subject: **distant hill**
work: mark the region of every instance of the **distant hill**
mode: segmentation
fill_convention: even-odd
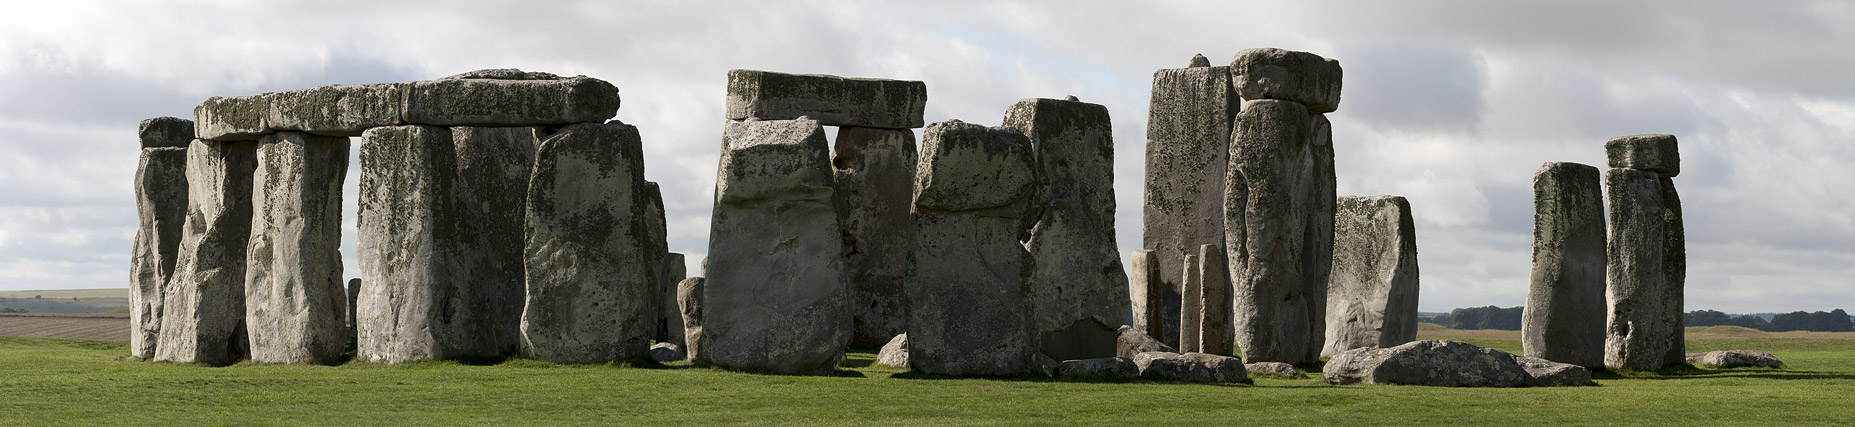
[[[21,291],[0,291],[0,311],[23,311],[31,313],[97,313],[129,308],[129,291],[125,288],[107,289],[55,290]]]

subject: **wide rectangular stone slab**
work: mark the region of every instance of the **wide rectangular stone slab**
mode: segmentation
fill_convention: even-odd
[[[253,141],[264,135],[274,132],[268,125],[269,108],[269,97],[262,95],[250,96],[211,97],[194,108],[195,138],[210,141]]]
[[[260,94],[267,99],[265,126],[274,131],[303,131],[319,135],[352,137],[357,136],[370,127],[402,125],[401,110],[410,83],[332,85]]]
[[[1157,70],[1153,77],[1145,150],[1145,169],[1142,220],[1142,247],[1153,251],[1160,273],[1163,306],[1156,308],[1163,320],[1144,332],[1178,347],[1179,302],[1183,288],[1183,257],[1205,244],[1224,245],[1224,182],[1232,119],[1240,108],[1240,100],[1230,84],[1227,67],[1201,67]]]
[[[909,215],[917,155],[914,133],[910,130],[845,127],[838,131],[832,156],[833,180],[837,195],[837,212],[842,220],[846,275],[850,294],[853,320],[853,344],[882,344],[907,330],[903,292],[911,226]]]
[[[188,188],[186,175],[187,147],[156,146],[141,149],[135,180],[135,195],[139,222],[130,263],[130,324],[131,355],[147,359],[154,356],[159,335],[165,287],[176,266],[184,224],[188,214]],[[183,136],[191,137],[190,129]]]
[[[160,334],[155,353],[155,360],[223,365],[237,362],[248,355],[245,316],[245,272],[247,245],[252,224],[251,188],[256,161],[256,143],[250,141],[224,143],[194,140],[187,149],[188,208],[174,273],[164,292]]]
[[[1340,101],[1343,72],[1337,60],[1325,58],[1311,53],[1272,48],[1256,48],[1241,50],[1233,59],[1230,66],[1231,82],[1245,100],[1276,99],[1291,101],[1303,104],[1312,113],[1327,113],[1335,111]]]
[[[253,189],[253,219],[246,272],[245,309],[253,361],[267,363],[335,363],[343,357],[348,341],[345,320],[346,295],[341,268],[342,190],[348,167],[349,140],[345,137],[327,137],[287,131],[268,135],[260,140]]]
[[[1608,140],[1605,144],[1605,149],[1609,167],[1648,170],[1656,172],[1661,178],[1672,178],[1680,173],[1680,160],[1676,136],[1664,134],[1646,134],[1619,137]]]
[[[446,79],[413,82],[406,98],[402,119],[409,124],[483,126],[537,126],[582,123],[599,123],[614,116],[621,103],[618,89],[606,81],[580,76],[556,80]]]
[[[1334,247],[1331,258],[1333,267],[1325,299],[1326,309],[1323,356],[1330,357],[1355,348],[1374,347],[1389,348],[1415,340],[1417,329],[1417,305],[1420,287],[1414,219],[1409,202],[1401,196],[1339,197],[1334,218]]]
[[[1668,232],[1659,178],[1655,172],[1635,169],[1610,169],[1605,177],[1610,218],[1607,275],[1607,328],[1604,363],[1607,367],[1649,371],[1660,369],[1667,359],[1673,325],[1666,314],[1668,292],[1664,250]]]
[[[919,81],[855,78],[809,74],[793,74],[754,70],[729,70],[725,116],[731,120],[759,119],[764,120],[786,120],[807,116],[825,125],[896,129],[920,128],[925,123],[923,116],[927,95],[925,83]]]
[[[1603,366],[1605,331],[1603,325],[1595,320],[1605,316],[1606,235],[1601,174],[1596,167],[1575,163],[1547,162],[1537,171],[1534,178],[1534,216],[1532,266],[1528,295],[1522,322],[1522,345],[1526,356],[1593,368]]]
[[[555,126],[579,123],[599,123],[613,116],[621,104],[618,89],[605,81],[582,76],[566,77],[512,70],[482,70],[437,80],[400,83],[333,85],[244,96],[210,98],[195,108],[195,138],[216,141],[251,140],[284,129],[333,136],[357,136],[370,127],[409,125],[503,127]]]

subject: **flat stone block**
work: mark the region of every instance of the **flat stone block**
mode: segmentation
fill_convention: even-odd
[[[1646,170],[1656,172],[1661,178],[1672,178],[1680,173],[1680,160],[1676,136],[1664,134],[1645,134],[1612,138],[1604,144],[1609,167]]]
[[[826,125],[894,129],[921,128],[925,122],[923,116],[927,94],[925,83],[918,81],[857,78],[807,74],[793,74],[765,71],[737,69],[729,71],[726,116],[730,120],[760,119],[765,120],[787,120],[807,116]]]
[[[383,126],[396,126],[402,124],[401,109],[410,83],[332,85],[268,93],[259,96],[267,98],[268,109],[265,114],[265,125],[273,131],[301,131],[319,135],[352,137],[359,136],[368,128]]]
[[[173,117],[156,117],[141,121],[138,127],[138,137],[141,147],[146,148],[166,147],[175,148],[186,148],[194,137],[194,121]]]
[[[553,80],[514,80],[462,78],[412,82],[403,109],[403,121],[410,124],[454,126],[537,126],[603,122],[616,114],[621,101],[618,89],[606,81],[582,76]]]
[[[1325,341],[1321,356],[1330,357],[1354,348],[1375,347],[1393,347],[1415,340],[1417,329],[1417,306],[1420,286],[1414,220],[1409,202],[1402,196],[1369,196],[1338,198],[1334,224],[1334,249],[1331,256],[1333,268],[1326,292]]]
[[[269,112],[269,97],[262,95],[251,96],[211,97],[194,108],[194,126],[195,138],[210,141],[253,141],[264,135],[274,132],[267,123]]]
[[[1256,48],[1242,50],[1233,58],[1230,68],[1232,83],[1245,100],[1278,99],[1301,103],[1312,113],[1326,113],[1335,111],[1340,102],[1343,72],[1338,61],[1310,53],[1273,48]]]

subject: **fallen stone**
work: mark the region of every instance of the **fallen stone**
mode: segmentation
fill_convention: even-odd
[[[1785,366],[1783,362],[1771,354],[1766,352],[1746,350],[1724,350],[1700,353],[1689,353],[1685,355],[1685,362],[1694,365],[1720,369],[1729,368],[1755,367],[1770,368],[1781,368]]]
[[[462,212],[462,237],[467,244],[459,248],[460,262],[452,267],[465,273],[456,277],[459,283],[451,288],[451,307],[468,315],[451,315],[452,327],[459,329],[458,353],[485,356],[520,353],[521,319],[526,291],[524,249],[525,209],[529,185],[540,141],[533,127],[478,127],[460,126],[450,128],[455,148],[457,208]]]
[[[130,304],[130,351],[135,358],[153,358],[159,340],[165,288],[174,271],[179,254],[184,224],[188,215],[188,190],[186,171],[187,148],[166,146],[160,137],[152,138],[153,146],[149,137],[150,120],[143,122],[144,147],[139,157],[135,181],[135,194],[139,223],[130,260],[131,281]],[[180,137],[191,138],[190,121],[187,130]]]
[[[853,326],[853,343],[874,344],[906,331],[906,318],[903,293],[910,229],[909,211],[917,154],[914,132],[907,130],[845,127],[839,129],[832,158],[834,184],[837,194],[836,210],[842,220],[846,275],[851,299]]]
[[[252,96],[211,97],[194,108],[194,127],[195,137],[202,140],[223,142],[234,141],[253,141],[262,136],[273,132],[266,122],[270,111],[269,98],[263,95]]]
[[[1327,113],[1335,111],[1340,102],[1343,72],[1338,60],[1328,59],[1311,53],[1272,48],[1256,48],[1240,51],[1231,62],[1230,69],[1232,84],[1245,100],[1279,99],[1300,103],[1313,113]]]
[[[1291,364],[1280,362],[1258,362],[1245,364],[1246,369],[1252,376],[1261,376],[1294,379],[1304,378],[1304,375],[1300,372]]]
[[[831,375],[851,333],[851,317],[844,272],[842,234],[836,213],[828,144],[819,121],[800,118],[796,120],[729,122],[724,135],[710,235],[704,299],[702,356],[714,365],[735,369],[761,370],[791,374]]]
[[[299,131],[328,136],[360,136],[367,128],[401,125],[402,102],[411,84],[404,83],[332,85],[268,93],[259,96],[266,97],[265,126],[272,131]]]
[[[256,163],[256,143],[252,141],[223,143],[195,140],[187,148],[186,173],[188,206],[173,274],[164,291],[160,330],[155,352],[156,361],[195,362],[218,366],[231,364],[247,357],[249,351],[245,319],[245,271],[247,247],[252,223],[252,179]]]
[[[901,368],[909,368],[909,354],[907,334],[903,333],[895,336],[880,349],[876,363]]]
[[[1137,354],[1149,352],[1177,353],[1176,349],[1130,326],[1124,325],[1118,329],[1116,356],[1130,358]]]
[[[1201,262],[1196,254],[1187,254],[1184,259],[1183,278],[1185,287],[1182,294],[1179,330],[1180,352],[1200,352],[1201,340],[1200,328],[1203,324],[1202,313],[1203,292],[1202,288],[1203,282],[1200,276],[1202,272]]]
[[[1325,341],[1321,356],[1329,357],[1344,351],[1364,347],[1393,347],[1415,340],[1417,329],[1417,306],[1419,291],[1419,276],[1414,219],[1409,202],[1403,196],[1340,197],[1334,221],[1333,271],[1328,285]]]
[[[194,121],[173,117],[156,117],[141,121],[138,127],[138,137],[141,148],[186,148],[194,137]]]
[[[1604,144],[1609,167],[1654,171],[1660,178],[1671,178],[1677,176],[1681,170],[1676,136],[1664,134],[1646,134],[1612,138]]]
[[[1141,374],[1140,367],[1128,358],[1120,357],[1097,358],[1061,361],[1052,370],[1052,376],[1059,378],[1093,380],[1119,380],[1140,378]]]
[[[597,363],[646,357],[658,310],[651,278],[660,266],[638,262],[648,250],[644,229],[644,203],[640,194],[644,185],[642,145],[637,128],[626,124],[572,124],[545,139],[538,153],[527,196],[525,245],[526,305],[521,320],[523,357],[560,363]]]
[[[1199,305],[1201,309],[1199,333],[1198,339],[1200,352],[1226,356],[1235,355],[1235,330],[1232,321],[1234,317],[1232,290],[1229,280],[1228,262],[1222,246],[1216,245],[1201,245],[1199,252],[1200,271],[1197,275],[1200,282],[1201,301]]]
[[[1589,371],[1581,367],[1511,354],[1456,341],[1430,340],[1413,342],[1389,348],[1359,348],[1339,353],[1327,362],[1322,371],[1330,384],[1391,384],[1454,387],[1501,387],[1575,385],[1591,385]]]
[[[1663,215],[1664,211],[1659,179],[1654,172],[1632,169],[1611,169],[1605,174],[1610,215],[1607,278],[1607,329],[1605,347],[1605,365],[1611,368],[1651,371],[1660,369],[1667,359],[1673,325],[1668,321],[1665,310],[1667,291],[1664,264],[1664,244],[1668,231]]]
[[[1247,369],[1240,358],[1192,352],[1181,354],[1177,353],[1147,352],[1135,355],[1132,360],[1138,367],[1140,377],[1153,380],[1204,383],[1249,383]]]
[[[684,347],[690,360],[702,360],[699,345],[703,334],[702,321],[702,294],[705,281],[704,277],[690,277],[678,282],[676,291],[684,332]]]
[[[1591,166],[1573,163],[1548,162],[1537,171],[1534,178],[1534,222],[1533,261],[1528,296],[1522,321],[1522,345],[1526,356],[1593,368],[1603,366],[1605,330],[1602,324],[1593,320],[1605,317],[1606,231],[1600,170]]]
[[[1299,363],[1317,360],[1311,348],[1313,301],[1306,293],[1313,286],[1301,260],[1305,255],[1311,191],[1306,191],[1311,180],[1310,153],[1310,117],[1303,105],[1288,101],[1264,99],[1247,102],[1235,119],[1226,184],[1226,254],[1232,262],[1236,334],[1243,359],[1254,362],[1271,361]]]
[[[942,375],[1009,376],[1035,371],[1039,344],[1033,318],[1029,279],[1036,264],[1020,241],[1032,223],[1036,165],[1030,140],[1016,129],[1001,127],[988,128],[955,120],[932,124],[926,129],[914,187],[913,231],[905,292],[909,315],[910,363],[917,372]]]
[[[673,362],[686,360],[687,355],[684,351],[682,347],[674,343],[666,342],[660,342],[651,346],[648,351],[651,359],[660,362]]]
[[[1205,244],[1225,245],[1224,184],[1231,137],[1232,122],[1241,104],[1231,85],[1227,66],[1157,70],[1153,77],[1146,137],[1142,247],[1151,250],[1157,262],[1163,295],[1154,298],[1164,305],[1153,310],[1164,318],[1156,324],[1149,323],[1149,334],[1178,346],[1181,299],[1184,287],[1183,258]]]
[[[267,135],[259,141],[252,193],[253,213],[245,274],[245,316],[248,327],[251,360],[264,363],[337,363],[346,352],[345,297],[341,268],[342,190],[348,167],[350,141],[345,137],[327,137],[287,131]]]
[[[602,80],[581,76],[554,79],[526,79],[458,78],[413,82],[405,99],[403,118],[405,123],[450,126],[537,126],[582,123],[599,123],[611,118],[620,107],[621,99],[617,88]]]
[[[856,78],[809,74],[793,74],[753,70],[729,70],[725,115],[728,120],[786,120],[807,117],[830,126],[900,129],[921,128],[924,123],[923,115],[927,96],[925,83],[917,81]]]
[[[1130,294],[1132,319],[1130,324],[1132,328],[1149,337],[1157,335],[1168,328],[1162,327],[1164,317],[1162,313],[1165,304],[1161,299],[1167,294],[1161,270],[1156,259],[1157,255],[1152,250],[1136,250],[1130,254],[1130,265],[1132,272],[1130,276]],[[1129,358],[1132,354],[1120,354]]]
[[[1555,362],[1539,358],[1523,356],[1515,356],[1515,362],[1525,370],[1531,379],[1526,385],[1531,386],[1565,386],[1588,385],[1592,384],[1591,370],[1577,365]]]

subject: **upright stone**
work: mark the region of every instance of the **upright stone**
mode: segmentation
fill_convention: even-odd
[[[1161,299],[1166,295],[1165,284],[1161,276],[1162,272],[1158,265],[1157,256],[1152,250],[1134,250],[1130,256],[1130,267],[1133,272],[1130,276],[1130,283],[1129,287],[1131,304],[1130,311],[1132,318],[1129,325],[1141,333],[1150,337],[1156,337],[1158,332],[1163,330],[1162,326],[1164,317],[1161,312],[1165,304]]]
[[[1605,346],[1605,365],[1609,367],[1647,371],[1662,368],[1667,356],[1672,325],[1666,317],[1667,295],[1664,248],[1667,231],[1659,179],[1655,172],[1635,169],[1611,169],[1605,174],[1610,214],[1607,276],[1607,332]]]
[[[1671,178],[1663,177],[1659,179],[1663,206],[1662,217],[1667,233],[1663,241],[1664,295],[1664,320],[1670,323],[1669,348],[1663,365],[1687,363],[1685,341],[1685,276],[1686,268],[1685,245],[1685,229],[1679,197]]]
[[[361,283],[359,278],[353,278],[348,281],[346,292],[347,298],[345,307],[346,311],[347,339],[346,349],[351,356],[358,343],[357,324],[358,299]]]
[[[1326,294],[1324,344],[1320,356],[1333,356],[1355,348],[1373,347],[1390,348],[1415,340],[1417,329],[1417,305],[1419,293],[1419,274],[1414,220],[1409,202],[1402,195],[1338,198],[1333,233],[1335,244],[1331,256],[1333,268]]]
[[[561,363],[593,363],[646,358],[655,326],[659,302],[654,296],[652,279],[661,266],[648,263],[642,191],[645,182],[641,139],[635,127],[615,122],[606,124],[581,124],[569,126],[543,140],[528,188],[525,235],[526,305],[520,322],[524,357]]]
[[[1307,294],[1309,277],[1304,263],[1311,192],[1310,116],[1306,108],[1295,102],[1265,99],[1246,102],[1242,111],[1235,116],[1226,184],[1225,237],[1226,253],[1232,264],[1237,343],[1246,362],[1307,363],[1310,354],[1312,299]]]
[[[450,128],[417,125],[372,128],[363,133],[359,156],[357,259],[364,284],[356,303],[357,359],[372,362],[396,363],[411,360],[456,357],[466,341],[477,338],[456,325],[460,316],[477,315],[457,295],[469,291],[461,284],[469,282],[467,249],[470,245],[457,195],[457,156]]]
[[[1205,244],[1224,245],[1225,229],[1223,210],[1225,197],[1223,183],[1231,139],[1232,121],[1240,106],[1238,95],[1232,87],[1228,67],[1211,67],[1199,57],[1187,68],[1159,70],[1153,75],[1146,146],[1142,247],[1153,251],[1161,272],[1164,307],[1157,310],[1164,318],[1150,334],[1172,345],[1178,345],[1179,303],[1184,288],[1183,257]]]
[[[1030,140],[1016,129],[1003,127],[988,128],[955,120],[929,125],[925,134],[914,187],[913,232],[905,292],[909,314],[909,361],[917,372],[944,375],[1016,375],[1037,370],[1039,355],[1029,280],[1035,267],[1034,259],[1019,241],[1031,226],[1037,169]]]
[[[1127,273],[1120,261],[1114,229],[1113,150],[1112,128],[1106,107],[1072,100],[1024,99],[1008,108],[1003,125],[1016,128],[1031,140],[1037,158],[1040,179],[1034,200],[1043,209],[1032,229],[1027,247],[1038,262],[1031,280],[1036,321],[1043,354],[1059,361],[1114,357],[1118,327],[1127,323],[1129,295]]]
[[[680,281],[677,286],[677,296],[684,334],[684,347],[688,360],[706,360],[701,358],[699,353],[701,338],[703,334],[702,319],[702,294],[705,282],[704,277],[690,277]]]
[[[1230,65],[1231,80],[1238,91],[1245,100],[1275,99],[1291,101],[1304,105],[1312,113],[1326,113],[1335,111],[1340,101],[1343,72],[1337,60],[1325,58],[1311,53],[1272,48],[1257,48],[1240,51]]]
[[[130,262],[131,280],[130,301],[130,347],[133,357],[152,358],[157,347],[166,285],[174,270],[178,256],[184,223],[188,214],[188,187],[186,177],[187,146],[193,134],[191,121],[170,117],[142,120],[138,131],[141,149],[134,183],[139,223]]]
[[[1522,345],[1526,356],[1593,368],[1604,366],[1605,327],[1594,320],[1605,317],[1606,232],[1600,171],[1596,167],[1573,163],[1548,162],[1537,171],[1534,178],[1534,218],[1532,267],[1529,290],[1522,323]]]
[[[661,341],[674,343],[687,349],[687,345],[685,328],[678,298],[678,285],[687,277],[685,256],[680,253],[669,252],[664,256],[659,273],[659,283],[666,284],[658,289],[660,313],[658,320],[667,335]]]
[[[764,370],[781,373],[825,375],[833,372],[851,335],[851,313],[845,280],[841,228],[836,212],[828,144],[819,121],[802,118],[793,120],[730,122],[725,129],[712,221],[703,297],[703,329],[700,355],[709,363],[733,369]]]
[[[1203,291],[1202,287],[1204,283],[1201,276],[1203,272],[1202,263],[1196,254],[1187,254],[1184,259],[1183,278],[1186,287],[1181,297],[1181,320],[1179,325],[1180,335],[1179,339],[1181,352],[1199,352],[1201,344],[1200,329],[1203,323],[1202,314]]]
[[[1232,290],[1229,278],[1228,262],[1223,247],[1216,245],[1201,245],[1198,256],[1201,299],[1201,325],[1199,329],[1199,352],[1203,353],[1227,356],[1235,355],[1235,338]]]
[[[164,292],[160,334],[155,353],[155,360],[227,365],[245,358],[249,351],[245,320],[245,272],[247,245],[252,224],[252,178],[256,163],[256,143],[250,141],[225,143],[195,140],[187,148],[186,172],[188,209],[174,272]]]
[[[664,261],[668,254],[667,229],[664,204],[660,187],[657,182],[645,181],[641,189],[641,199],[643,203],[643,236],[645,247],[643,263],[648,266],[655,266],[650,271],[650,298],[655,302],[656,314],[650,316],[652,339],[659,342],[671,342],[671,331],[678,331],[680,336],[680,328],[671,328],[667,316],[670,310],[669,303],[673,302],[675,283],[668,280],[663,269]]]
[[[1305,361],[1319,361],[1326,341],[1327,313],[1330,278],[1334,260],[1337,183],[1331,125],[1325,114],[1315,113],[1310,116],[1312,145],[1308,147],[1311,155],[1309,209],[1304,239],[1305,245],[1301,260],[1306,277],[1304,293],[1308,298],[1309,340]]]
[[[267,363],[336,363],[345,354],[347,340],[345,321],[346,293],[343,284],[341,253],[342,190],[348,167],[349,145],[348,137],[328,137],[288,131],[267,135],[259,141],[252,197],[253,219],[245,278],[245,315],[248,326],[252,361]]]
[[[906,331],[906,313],[903,301],[903,287],[910,232],[909,209],[917,156],[916,142],[913,131],[854,127],[839,128],[832,159],[837,200],[836,210],[842,221],[846,273],[853,317],[853,343],[881,344]]]
[[[923,116],[927,94],[925,84],[919,81],[853,78],[824,75],[808,75],[737,69],[729,71],[725,118],[732,120],[760,119],[765,120],[786,120],[806,117],[833,126],[897,129],[920,128],[924,122]]]
[[[540,142],[533,127],[480,127],[458,126],[450,128],[456,156],[456,195],[462,217],[461,230],[465,245],[460,252],[461,263],[452,267],[467,272],[453,289],[452,305],[457,307],[458,314],[450,316],[464,339],[454,347],[462,354],[487,356],[519,353],[521,336],[520,324],[526,292],[524,262],[524,233],[527,190]]]

